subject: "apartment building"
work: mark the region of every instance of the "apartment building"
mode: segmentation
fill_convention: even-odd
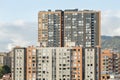
[[[61,47],[63,48],[59,47],[55,47],[43,48],[39,47],[38,46],[36,55],[37,57],[37,80],[82,80],[83,75],[81,74],[83,73],[82,70],[82,48],[78,47],[73,47],[75,48],[69,47],[63,47],[65,48]]]
[[[0,52],[0,66],[2,66],[6,65],[10,67],[11,67],[11,56],[10,58],[9,53],[4,52]]]
[[[36,80],[36,48],[33,46],[28,46],[26,52],[26,80]]]
[[[107,80],[111,78],[111,75],[117,77],[119,77],[120,71],[120,66],[119,68],[120,64],[120,54],[116,52],[109,50],[103,50],[101,54],[101,66],[100,64],[101,68],[101,80],[106,80],[107,78]]]
[[[44,11],[40,11],[38,15],[38,43],[39,41],[41,46],[54,47],[72,46],[76,46],[91,47],[100,46],[100,15],[101,15],[99,11],[87,10],[80,11],[77,9],[69,9],[62,11],[63,10],[59,10],[51,11],[52,10]]]
[[[51,11],[52,10],[44,11],[40,11],[38,14],[38,38],[39,46],[36,47],[32,46],[25,48],[18,47],[14,48],[13,52],[13,57],[12,62],[13,60],[12,68],[14,80],[36,80],[34,79],[41,80],[99,80],[100,74],[99,75],[100,69],[99,71],[100,64],[99,66],[100,58],[100,49],[101,45],[100,40],[100,14],[101,16],[100,11],[88,10],[69,9],[62,11],[63,10],[59,10]]]
[[[65,10],[64,13],[64,45],[67,46],[71,46],[71,43],[75,45],[76,46],[91,47],[100,46],[100,13],[99,11],[87,10],[79,11],[76,9],[74,10]]]
[[[40,46],[49,47],[62,47],[64,45],[62,39],[63,39],[62,35],[63,37],[63,29],[62,31],[63,27],[62,21],[63,23],[62,18],[62,12],[60,11],[54,11],[56,12],[49,10],[48,12],[44,11],[40,11],[38,15],[38,42],[40,42]]]
[[[40,11],[38,14],[38,41],[40,45],[40,47],[82,47],[83,49],[83,54],[85,55],[82,55],[83,59],[83,61],[85,65],[81,65],[83,66],[83,71],[84,71],[83,75],[83,79],[86,80],[90,79],[93,80],[98,80],[100,76],[99,71],[100,73],[99,67],[100,69],[99,60],[101,43],[100,42],[100,27],[101,21],[100,17],[101,15],[100,11],[88,10],[69,9],[68,9],[64,10],[60,10],[50,11],[52,10],[44,11]],[[89,57],[90,57],[91,58],[86,58]],[[92,62],[87,62],[90,61]],[[90,65],[92,66],[87,66]],[[92,73],[87,73],[90,72]],[[89,56],[88,55],[89,53]]]
[[[113,65],[113,52],[109,50],[104,50],[103,52],[102,50],[101,59],[101,80],[111,79],[110,78],[110,74],[112,74],[113,67],[112,63]]]
[[[4,66],[6,63],[5,56],[7,56],[7,54],[3,52],[0,52],[0,66]]]
[[[26,48],[20,47],[16,47],[14,48],[12,54],[13,52],[13,56],[12,63],[13,61],[12,66],[12,80],[26,80]]]

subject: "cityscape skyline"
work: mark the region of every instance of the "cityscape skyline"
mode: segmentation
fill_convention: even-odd
[[[69,9],[63,10],[59,10],[51,11],[50,9],[47,11],[39,11],[38,18],[38,43],[39,43],[36,47],[30,46],[32,47],[25,48],[19,47],[13,48],[13,51],[11,51],[12,59],[12,64],[11,68],[12,80],[31,80],[29,79],[36,80],[99,80],[100,78],[100,62],[101,42],[100,38],[101,30],[101,12],[99,11],[89,10]],[[29,74],[29,77],[25,77],[28,76]]]
[[[64,0],[58,1],[57,0],[51,1],[17,1],[13,0],[11,1],[1,1],[0,6],[1,13],[0,14],[0,29],[1,27],[0,34],[1,38],[0,39],[0,60],[1,66],[7,65],[12,70],[7,73],[0,73],[2,79],[9,77],[10,80],[112,80],[116,80],[120,79],[120,72],[119,68],[120,62],[120,55],[119,47],[115,45],[114,40],[109,40],[112,45],[108,48],[103,48],[102,44],[109,45],[111,44],[104,42],[103,36],[106,40],[111,38],[112,35],[114,39],[117,38],[116,41],[119,46],[120,32],[120,11],[117,6],[119,2],[111,1],[107,5],[108,1],[93,1],[95,0],[89,1],[88,0],[82,1],[75,0],[73,1],[67,1],[69,0],[63,1]]]
[[[21,45],[25,46],[32,45],[36,45],[37,37],[37,33],[35,33],[37,30],[37,15],[39,10],[45,10],[47,11],[49,9],[55,10],[56,9],[63,9],[61,10],[67,9],[65,8],[72,9],[77,8],[82,10],[86,9],[93,10],[100,10],[102,15],[102,23],[101,28],[102,35],[119,36],[120,34],[120,30],[119,26],[120,18],[119,14],[120,12],[117,6],[116,5],[120,2],[111,1],[110,0],[108,5],[106,0],[103,5],[103,0],[101,1],[96,1],[92,0],[90,1],[84,0],[86,1],[80,1],[80,3],[78,3],[78,0],[68,2],[68,0],[64,1],[55,1],[55,0],[50,2],[48,1],[29,1],[29,3],[28,5],[28,1],[17,1],[11,0],[13,1],[1,1],[0,6],[1,13],[0,14],[0,29],[1,27],[0,34],[1,37],[0,42],[0,51],[8,51],[12,46]],[[22,8],[26,5],[27,5],[24,9]],[[93,5],[93,2],[97,4]],[[67,3],[66,5],[61,5],[64,4]],[[47,6],[43,6],[46,4],[47,4]],[[108,29],[109,26],[109,31]],[[27,29],[27,33],[26,30],[26,29]],[[17,8],[16,6],[17,4]],[[24,6],[21,6],[22,5]],[[112,6],[113,5],[115,6]],[[110,23],[112,24],[109,24]],[[30,35],[32,36],[29,36]]]

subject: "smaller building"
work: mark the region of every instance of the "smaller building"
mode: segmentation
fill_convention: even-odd
[[[6,59],[4,58],[8,55],[4,52],[0,52],[0,66],[4,66],[6,63]]]
[[[6,65],[10,67],[11,67],[11,56],[10,58],[9,53],[4,52],[0,52],[0,66],[2,66]]]
[[[12,78],[13,76],[12,80],[26,80],[26,48],[22,47],[15,47],[13,50],[13,59],[12,72],[13,70],[12,75],[13,73]]]
[[[120,66],[119,68],[120,64],[120,54],[111,50],[103,50],[100,57],[101,57],[100,65],[101,69],[100,67],[101,71],[101,80],[120,80],[118,79],[111,79],[112,76],[114,76],[114,78],[120,74]],[[113,74],[115,75],[112,75]]]
[[[82,63],[83,65],[82,58],[82,52],[83,52],[81,47],[48,47],[50,48],[46,47],[48,48],[37,47],[36,52],[36,56],[37,66],[36,68],[37,72],[36,77],[37,75],[37,80],[82,80],[83,78],[83,71],[82,67],[83,69]]]

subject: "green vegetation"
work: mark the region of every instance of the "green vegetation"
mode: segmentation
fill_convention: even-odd
[[[3,75],[6,74],[11,73],[11,69],[6,65],[2,66],[0,66],[0,77],[1,79]]]
[[[101,37],[102,41],[102,49],[112,49],[116,50],[120,52],[120,36],[103,36]]]

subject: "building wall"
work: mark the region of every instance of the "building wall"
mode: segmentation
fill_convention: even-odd
[[[4,52],[0,52],[0,66],[2,66],[6,65],[10,67],[11,67],[11,56],[10,58],[9,53]]]
[[[7,56],[5,56],[5,65],[9,66],[11,69],[11,58],[12,60],[11,55],[9,51],[7,54]]]
[[[71,80],[83,80],[84,79],[83,76],[84,72],[83,71],[83,56],[82,58],[83,54],[83,48],[79,47],[73,47],[71,57]]]
[[[96,48],[85,48],[85,80],[91,79],[92,80],[98,80],[96,79],[98,75],[97,76],[96,70],[97,66],[95,65],[97,65],[96,60]]]
[[[116,52],[114,52],[113,57],[113,72],[115,75],[119,75],[120,73],[120,53]]]
[[[37,78],[38,80],[41,79],[58,80],[80,80],[78,79],[82,80],[82,73],[83,75],[82,68],[82,48],[78,47],[73,47],[75,48],[70,47],[66,47],[62,48],[63,47],[54,48],[56,47],[46,48],[39,48],[41,47],[37,48],[37,62],[38,60],[37,65]]]
[[[115,76],[120,74],[120,67],[119,69],[120,63],[120,54],[117,52],[116,52],[109,50],[103,50],[101,54],[101,66],[100,64],[101,68],[101,80],[110,79],[110,75],[113,74]]]
[[[113,59],[112,60],[113,56],[113,52],[112,52],[109,50],[104,50],[103,52],[102,50],[101,59],[101,74],[108,74],[112,73],[112,67],[113,61],[112,63]],[[109,70],[109,68],[110,68],[110,69]]]
[[[65,79],[69,79],[70,80],[71,76],[70,78],[70,60],[71,56],[70,55],[71,49],[67,48],[63,48],[59,47],[60,48],[55,48],[51,47],[53,48],[38,48],[37,51],[37,61],[38,59],[37,68],[37,72],[38,70],[37,75],[37,79],[43,79],[54,80],[58,80],[62,79],[61,80]]]
[[[7,53],[1,52],[0,53],[0,66],[2,66],[6,65],[6,62],[5,58],[7,55]]]
[[[110,74],[101,74],[101,80],[113,80],[111,79],[110,78]]]
[[[53,80],[52,78],[53,76],[52,77],[53,73],[52,69],[53,71],[52,67],[53,69],[55,65],[52,65],[52,57],[54,50],[55,49],[47,48],[37,48],[36,52],[37,50],[36,57],[37,62],[36,66],[37,64],[36,68],[37,72],[36,74],[37,80],[41,80],[39,79],[44,80]]]
[[[104,50],[103,52],[102,50],[101,57],[101,80],[111,79],[110,78],[110,74],[111,74],[114,72],[112,71],[113,69],[112,65],[113,67],[113,61],[112,63],[113,59],[112,60],[113,56],[113,52],[109,50]]]
[[[12,80],[16,80],[14,78],[14,62],[15,64],[14,57],[14,50],[13,50],[9,52],[11,57],[11,74]]]
[[[74,10],[67,10],[61,11],[63,10],[47,11],[40,11],[38,15],[38,42],[40,42],[40,46],[56,47],[71,46],[76,46],[93,47],[100,46],[100,17],[101,13],[99,11],[87,10],[79,11],[75,9],[76,10],[72,9]]]
[[[38,42],[40,42],[40,46],[53,47],[58,47],[62,46],[61,38],[62,40],[61,35],[61,33],[62,29],[61,31],[62,27],[61,19],[62,17],[61,16],[62,12],[60,11],[53,12],[49,11],[48,12],[42,11],[40,11],[38,15]]]
[[[71,80],[71,48],[67,48],[63,47],[65,48],[56,48],[56,80],[66,80],[64,79],[68,80]]]
[[[64,40],[65,46],[71,46],[70,42],[71,43],[75,45],[73,46],[78,46],[91,47],[100,46],[100,24],[99,26],[100,22],[100,12],[98,11],[87,10],[86,12],[86,10],[80,11],[76,11],[66,10],[68,11],[64,11]]]
[[[27,60],[26,65],[26,80],[36,80],[36,48],[34,46],[31,46],[27,47],[26,58],[26,62]]]
[[[26,80],[26,50],[27,49],[23,48],[17,47],[19,48],[14,48],[14,75],[13,78],[14,76],[14,80]]]

